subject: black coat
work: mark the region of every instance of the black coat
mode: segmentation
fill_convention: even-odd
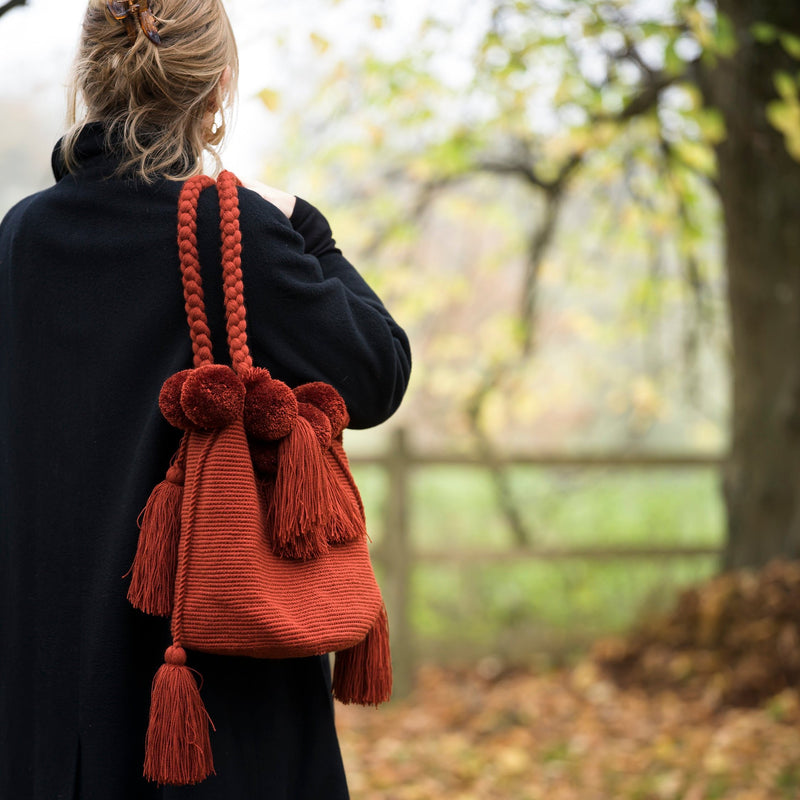
[[[162,180],[150,186],[112,176],[116,158],[103,148],[102,132],[96,125],[83,132],[78,175],[64,175],[55,156],[56,185],[15,205],[0,225],[0,800],[142,800],[173,797],[257,800],[335,800],[348,796],[333,721],[327,659],[269,661],[190,654],[190,664],[203,675],[203,699],[218,731],[211,736],[217,774],[195,788],[159,789],[141,778],[150,685],[169,639],[167,621],[146,616],[128,606],[123,575],[131,565],[138,535],[136,519],[152,487],[162,478],[180,436],[160,416],[156,400],[164,378],[192,363],[175,245],[178,183]],[[389,417],[400,403],[411,371],[408,340],[379,300],[335,246],[324,216],[300,200],[291,221],[256,193],[240,190],[244,282],[250,347],[255,363],[291,385],[319,379],[333,384],[346,400],[354,428],[372,427]],[[226,362],[216,190],[202,194],[199,211],[199,247],[216,360]]]

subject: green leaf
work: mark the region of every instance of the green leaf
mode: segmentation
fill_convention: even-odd
[[[717,109],[711,108],[704,108],[699,110],[693,115],[699,127],[706,142],[710,144],[715,144],[720,142],[725,138],[726,132],[725,124],[723,116]]]
[[[730,18],[725,14],[719,13],[717,20],[717,28],[714,35],[714,40],[715,50],[721,57],[731,57],[735,52],[738,45],[734,26]]]
[[[800,37],[789,33],[781,33],[779,38],[782,46],[786,53],[796,60],[800,60]]]
[[[763,44],[770,44],[774,42],[778,35],[778,29],[772,24],[764,22],[757,22],[751,26],[750,31],[755,40]]]
[[[665,65],[664,63],[665,71],[670,75],[678,75],[685,69],[685,61],[676,53],[676,42],[674,40],[669,42],[665,51]]]
[[[779,71],[774,74],[773,79],[774,84],[777,91],[780,96],[785,99],[796,98],[798,91],[797,83],[792,75],[784,71]]]

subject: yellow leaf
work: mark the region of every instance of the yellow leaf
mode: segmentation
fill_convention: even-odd
[[[318,53],[323,54],[328,50],[330,46],[330,42],[326,39],[316,33],[312,32],[310,35],[311,42]]]
[[[786,147],[791,156],[796,160],[800,161],[800,104],[795,96],[791,102],[773,101],[767,105],[767,118],[774,127],[784,134]]]
[[[276,111],[280,104],[280,94],[276,91],[271,89],[265,88],[258,93],[258,97],[267,108],[271,111]]]
[[[716,160],[713,150],[704,143],[686,140],[682,142],[676,143],[675,148],[683,161],[689,166],[702,174],[709,175],[714,175],[716,168]]]

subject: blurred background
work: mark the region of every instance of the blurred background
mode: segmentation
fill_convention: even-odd
[[[367,508],[376,564],[391,616],[397,700],[381,712],[341,709],[339,725],[354,798],[664,798],[800,798],[800,570],[800,224],[800,8],[794,0],[448,0],[305,0],[291,4],[227,0],[242,59],[234,129],[222,155],[227,168],[305,197],[326,212],[342,250],[364,274],[411,337],[415,366],[407,400],[394,419],[377,430],[349,433],[348,445]],[[66,85],[85,0],[0,3],[0,215],[22,196],[51,184],[50,151],[64,128]]]

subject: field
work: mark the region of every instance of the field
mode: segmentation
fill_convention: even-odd
[[[450,662],[491,656],[515,661],[555,659],[579,650],[599,635],[625,630],[638,618],[667,608],[681,588],[715,573],[715,557],[595,560],[583,559],[489,563],[427,563],[422,555],[413,572],[411,616],[421,659]],[[536,545],[569,547],[650,546],[717,546],[722,542],[724,522],[716,472],[712,469],[604,470],[544,470],[540,468],[513,468],[513,490]],[[512,539],[497,508],[488,474],[474,467],[424,467],[414,472],[411,490],[410,528],[415,550],[423,554],[426,548],[440,550],[508,549]],[[382,509],[387,487],[381,468],[360,465],[354,470],[363,494],[376,551],[380,549]]]

